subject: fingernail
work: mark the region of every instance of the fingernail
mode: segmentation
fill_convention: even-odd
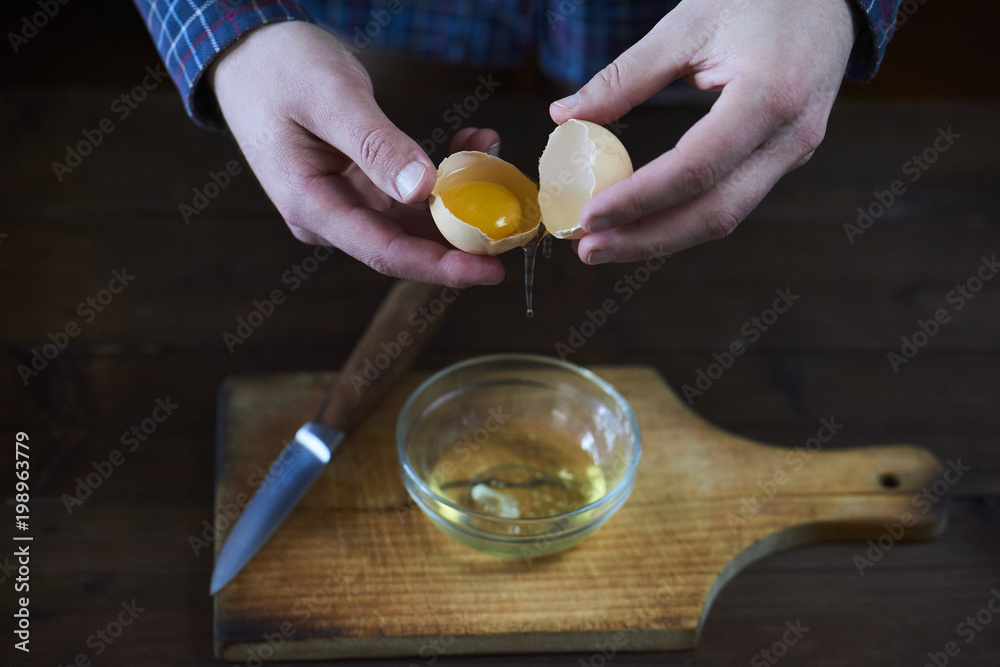
[[[395,186],[400,198],[404,200],[418,188],[422,180],[426,167],[422,162],[416,161],[410,163],[400,171],[395,180]]]
[[[486,150],[486,153],[490,155],[495,157],[499,155],[500,143],[499,141],[489,146]]]
[[[563,98],[554,102],[555,105],[567,110],[571,110],[580,102],[580,95],[577,93]]]
[[[591,220],[588,231],[594,233],[609,229],[612,225],[609,219],[602,217],[598,217]]]
[[[612,255],[608,252],[603,250],[598,250],[590,253],[587,259],[587,264],[594,265],[611,262],[613,259]]]

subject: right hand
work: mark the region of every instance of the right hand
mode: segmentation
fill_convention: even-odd
[[[429,213],[426,201],[435,183],[436,168],[417,143],[392,124],[375,103],[371,82],[364,68],[336,38],[318,26],[294,21],[262,26],[222,54],[208,74],[227,124],[259,181],[297,239],[310,244],[335,246],[383,274],[424,282],[460,287],[501,282],[505,272],[496,257],[473,255],[446,246]],[[495,150],[500,137],[494,131],[465,128],[454,136],[450,150]]]

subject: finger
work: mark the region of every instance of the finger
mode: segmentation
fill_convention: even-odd
[[[434,185],[436,170],[431,160],[415,141],[400,130],[388,119],[377,105],[369,90],[359,87],[346,86],[332,91],[330,95],[324,95],[312,117],[305,120],[304,126],[320,139],[341,151],[357,164],[380,190],[402,203],[416,203],[428,197]]]
[[[341,244],[342,249],[382,274],[428,283],[459,287],[481,284],[498,284],[504,279],[504,269],[499,260],[494,257],[475,255],[447,247],[439,243],[405,233],[393,220],[370,210],[359,210],[357,215],[345,222],[355,228],[364,226],[366,234],[352,236],[350,240]]]
[[[583,237],[576,248],[580,259],[590,264],[636,261],[650,257],[671,254],[711,240],[717,240],[729,235],[744,218],[754,209],[780,178],[800,162],[799,153],[795,152],[796,138],[792,132],[786,132],[755,150],[748,159],[731,172],[712,190],[698,197],[639,219],[632,223]]]
[[[317,234],[307,229],[289,224],[288,226],[295,238],[305,244],[317,246],[330,246],[331,243]]]
[[[596,75],[576,93],[553,103],[549,110],[553,121],[559,124],[573,118],[604,124],[617,120],[633,108],[659,92],[673,81],[684,75],[699,45],[690,35],[680,34],[682,24],[668,14],[646,35]]]
[[[497,157],[499,150],[500,139],[498,133],[491,129],[464,128],[456,133],[450,144],[449,153],[464,151],[474,151],[485,152]]]
[[[710,111],[684,134],[675,147],[635,172],[632,176],[611,186],[595,195],[581,210],[581,224],[586,231],[597,231],[625,224],[696,197],[709,190],[777,131],[786,118],[784,113],[775,113],[772,99],[749,80],[735,80],[727,85]]]
[[[313,186],[312,196],[306,196],[310,208],[304,213],[310,229],[342,250],[385,275],[456,287],[464,287],[477,284],[495,284],[503,281],[504,271],[502,264],[494,257],[475,255],[448,248],[440,243],[408,234],[398,223],[385,214],[370,208],[358,200],[348,184],[338,177],[329,177]]]

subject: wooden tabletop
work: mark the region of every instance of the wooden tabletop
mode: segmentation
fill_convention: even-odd
[[[508,278],[501,286],[467,289],[419,364],[427,370],[482,353],[517,350],[554,355],[570,346],[569,360],[582,364],[639,363],[654,365],[678,392],[688,385],[692,406],[707,419],[742,436],[792,447],[806,443],[827,419],[843,424],[829,449],[888,443],[921,444],[961,472],[912,504],[950,502],[949,528],[933,542],[834,545],[791,551],[754,564],[722,590],[710,611],[697,650],[670,654],[591,654],[518,657],[518,664],[765,665],[865,665],[924,664],[932,653],[954,665],[1000,665],[1000,600],[1000,279],[993,280],[1000,239],[998,103],[957,102],[893,104],[853,101],[836,106],[825,142],[809,165],[787,176],[731,238],[678,254],[648,272],[636,265],[583,266],[564,243],[538,265],[534,320],[525,319],[519,255],[505,256]],[[16,433],[30,436],[30,528],[15,532],[12,483],[4,481],[2,656],[27,656],[13,651],[17,534],[30,537],[30,655],[4,664],[212,665],[212,600],[207,594],[213,550],[201,544],[213,515],[216,389],[227,375],[338,369],[390,283],[342,253],[312,264],[312,249],[293,240],[229,139],[192,127],[166,84],[121,121],[110,108],[122,87],[18,87],[0,101],[0,121],[7,132],[0,183],[0,470],[6,481],[14,474]],[[500,129],[504,156],[531,174],[551,125],[542,96],[497,94],[471,113],[468,123]],[[704,107],[643,108],[626,117],[621,139],[639,165],[670,147]],[[458,96],[438,94],[385,99],[390,115],[415,137],[429,137]],[[106,117],[116,125],[60,182],[51,166]],[[449,658],[447,636],[418,657],[378,665],[504,665],[509,657]],[[278,288],[287,298],[239,345],[224,337]],[[232,160],[240,169],[202,211],[185,222],[182,210]],[[616,309],[590,338],[573,336],[610,299]],[[746,353],[713,367],[736,340],[747,343]],[[783,292],[796,298],[774,319],[767,312]],[[853,233],[861,207],[873,217]]]

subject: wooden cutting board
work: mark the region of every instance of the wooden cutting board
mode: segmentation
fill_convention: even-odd
[[[943,475],[942,464],[926,450],[902,444],[834,452],[818,438],[796,449],[767,446],[728,434],[693,414],[650,367],[610,366],[593,369],[625,395],[639,419],[643,450],[635,489],[629,501],[596,534],[570,550],[538,559],[500,560],[461,546],[434,528],[409,499],[399,476],[393,426],[403,401],[427,374],[410,374],[343,444],[317,482],[261,551],[215,599],[216,656],[256,664],[256,660],[445,655],[540,652],[593,652],[609,645],[615,652],[684,649],[694,647],[704,618],[721,587],[747,565],[779,550],[818,542],[879,539],[889,527],[904,541],[936,536],[945,525],[944,502],[927,508],[912,497]],[[300,425],[311,417],[334,375],[318,373],[231,378],[220,389],[216,557],[235,509],[244,506],[265,472]],[[817,434],[835,443],[835,416]]]

